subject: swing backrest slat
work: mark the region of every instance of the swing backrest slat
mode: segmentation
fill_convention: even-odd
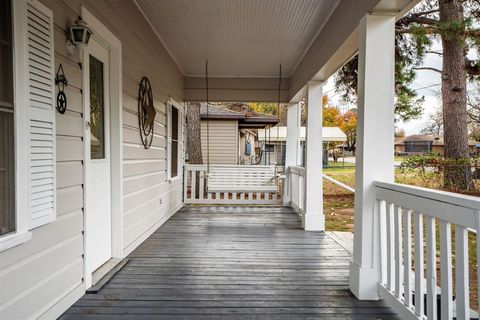
[[[278,186],[275,166],[251,165],[211,165],[208,180],[208,192],[277,192]]]

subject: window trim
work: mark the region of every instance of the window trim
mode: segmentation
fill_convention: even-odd
[[[29,166],[28,155],[28,135],[24,134],[20,134],[28,131],[28,117],[27,108],[14,107],[14,129],[15,183],[15,231],[4,235],[0,237],[0,252],[31,240],[32,234],[28,229],[28,201],[24,201],[28,198],[28,170],[24,170]],[[28,61],[27,48],[27,36],[25,30],[17,26],[27,25],[27,4],[26,0],[12,0],[13,50],[13,64],[14,104],[17,106],[27,106],[27,78],[26,80]]]
[[[173,177],[171,175],[171,160],[168,156],[171,151],[167,150],[166,154],[167,164],[166,162],[167,172],[167,181],[170,183],[174,182],[183,178],[183,169],[182,154],[184,150],[184,139],[183,135],[184,117],[184,109],[182,105],[170,97],[166,104],[166,113],[167,141],[166,148],[171,147],[172,141],[172,129],[167,127],[168,125],[172,126],[172,108],[176,108],[178,112],[178,135],[177,139],[178,143],[177,158],[177,176]],[[170,119],[170,124],[168,120],[168,119]]]

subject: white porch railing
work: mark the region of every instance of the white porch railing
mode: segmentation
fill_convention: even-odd
[[[297,212],[302,213],[305,207],[305,168],[297,166],[291,166],[286,169],[286,191],[291,207],[295,209]]]
[[[469,249],[468,236],[470,232],[476,233],[476,255],[480,256],[479,218],[480,210],[480,200],[475,197],[391,183],[375,182],[376,209],[378,222],[381,278],[378,288],[380,297],[386,300],[405,319],[446,319],[470,319],[470,304]],[[454,256],[452,256],[452,227],[454,231]],[[440,306],[437,306],[437,293],[440,293]],[[453,282],[455,276],[455,293]],[[439,244],[437,238],[439,229]],[[439,245],[439,255],[436,252]],[[439,266],[440,273],[436,274]]]
[[[278,176],[271,166],[220,165],[210,165],[210,175],[207,180],[207,165],[184,165],[184,200],[185,204],[219,204],[257,205],[261,204],[276,205],[282,204],[282,186]]]

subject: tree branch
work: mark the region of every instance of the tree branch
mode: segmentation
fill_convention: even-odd
[[[440,12],[439,11],[439,8],[435,8],[437,9],[434,9],[426,11],[416,13],[416,15],[421,16],[427,15],[431,14]]]
[[[432,67],[415,67],[412,69],[417,70],[424,70],[436,72],[441,74],[442,72],[442,70]]]
[[[435,54],[441,56],[443,56],[443,53],[439,51],[426,51],[426,53],[431,54]]]
[[[403,18],[398,21],[398,24],[404,25],[408,25],[412,23],[416,23],[426,25],[433,26],[438,24],[439,22],[438,20],[431,18],[424,17],[415,15],[411,15]]]

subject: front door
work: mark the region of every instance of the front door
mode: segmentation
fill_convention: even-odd
[[[86,152],[86,221],[86,258],[87,272],[93,272],[112,257],[111,197],[111,187],[110,136],[109,95],[109,51],[92,39],[87,48],[88,52],[84,55],[85,59],[84,64],[85,71],[84,80],[84,94],[86,100],[85,109],[86,130],[85,134]]]

